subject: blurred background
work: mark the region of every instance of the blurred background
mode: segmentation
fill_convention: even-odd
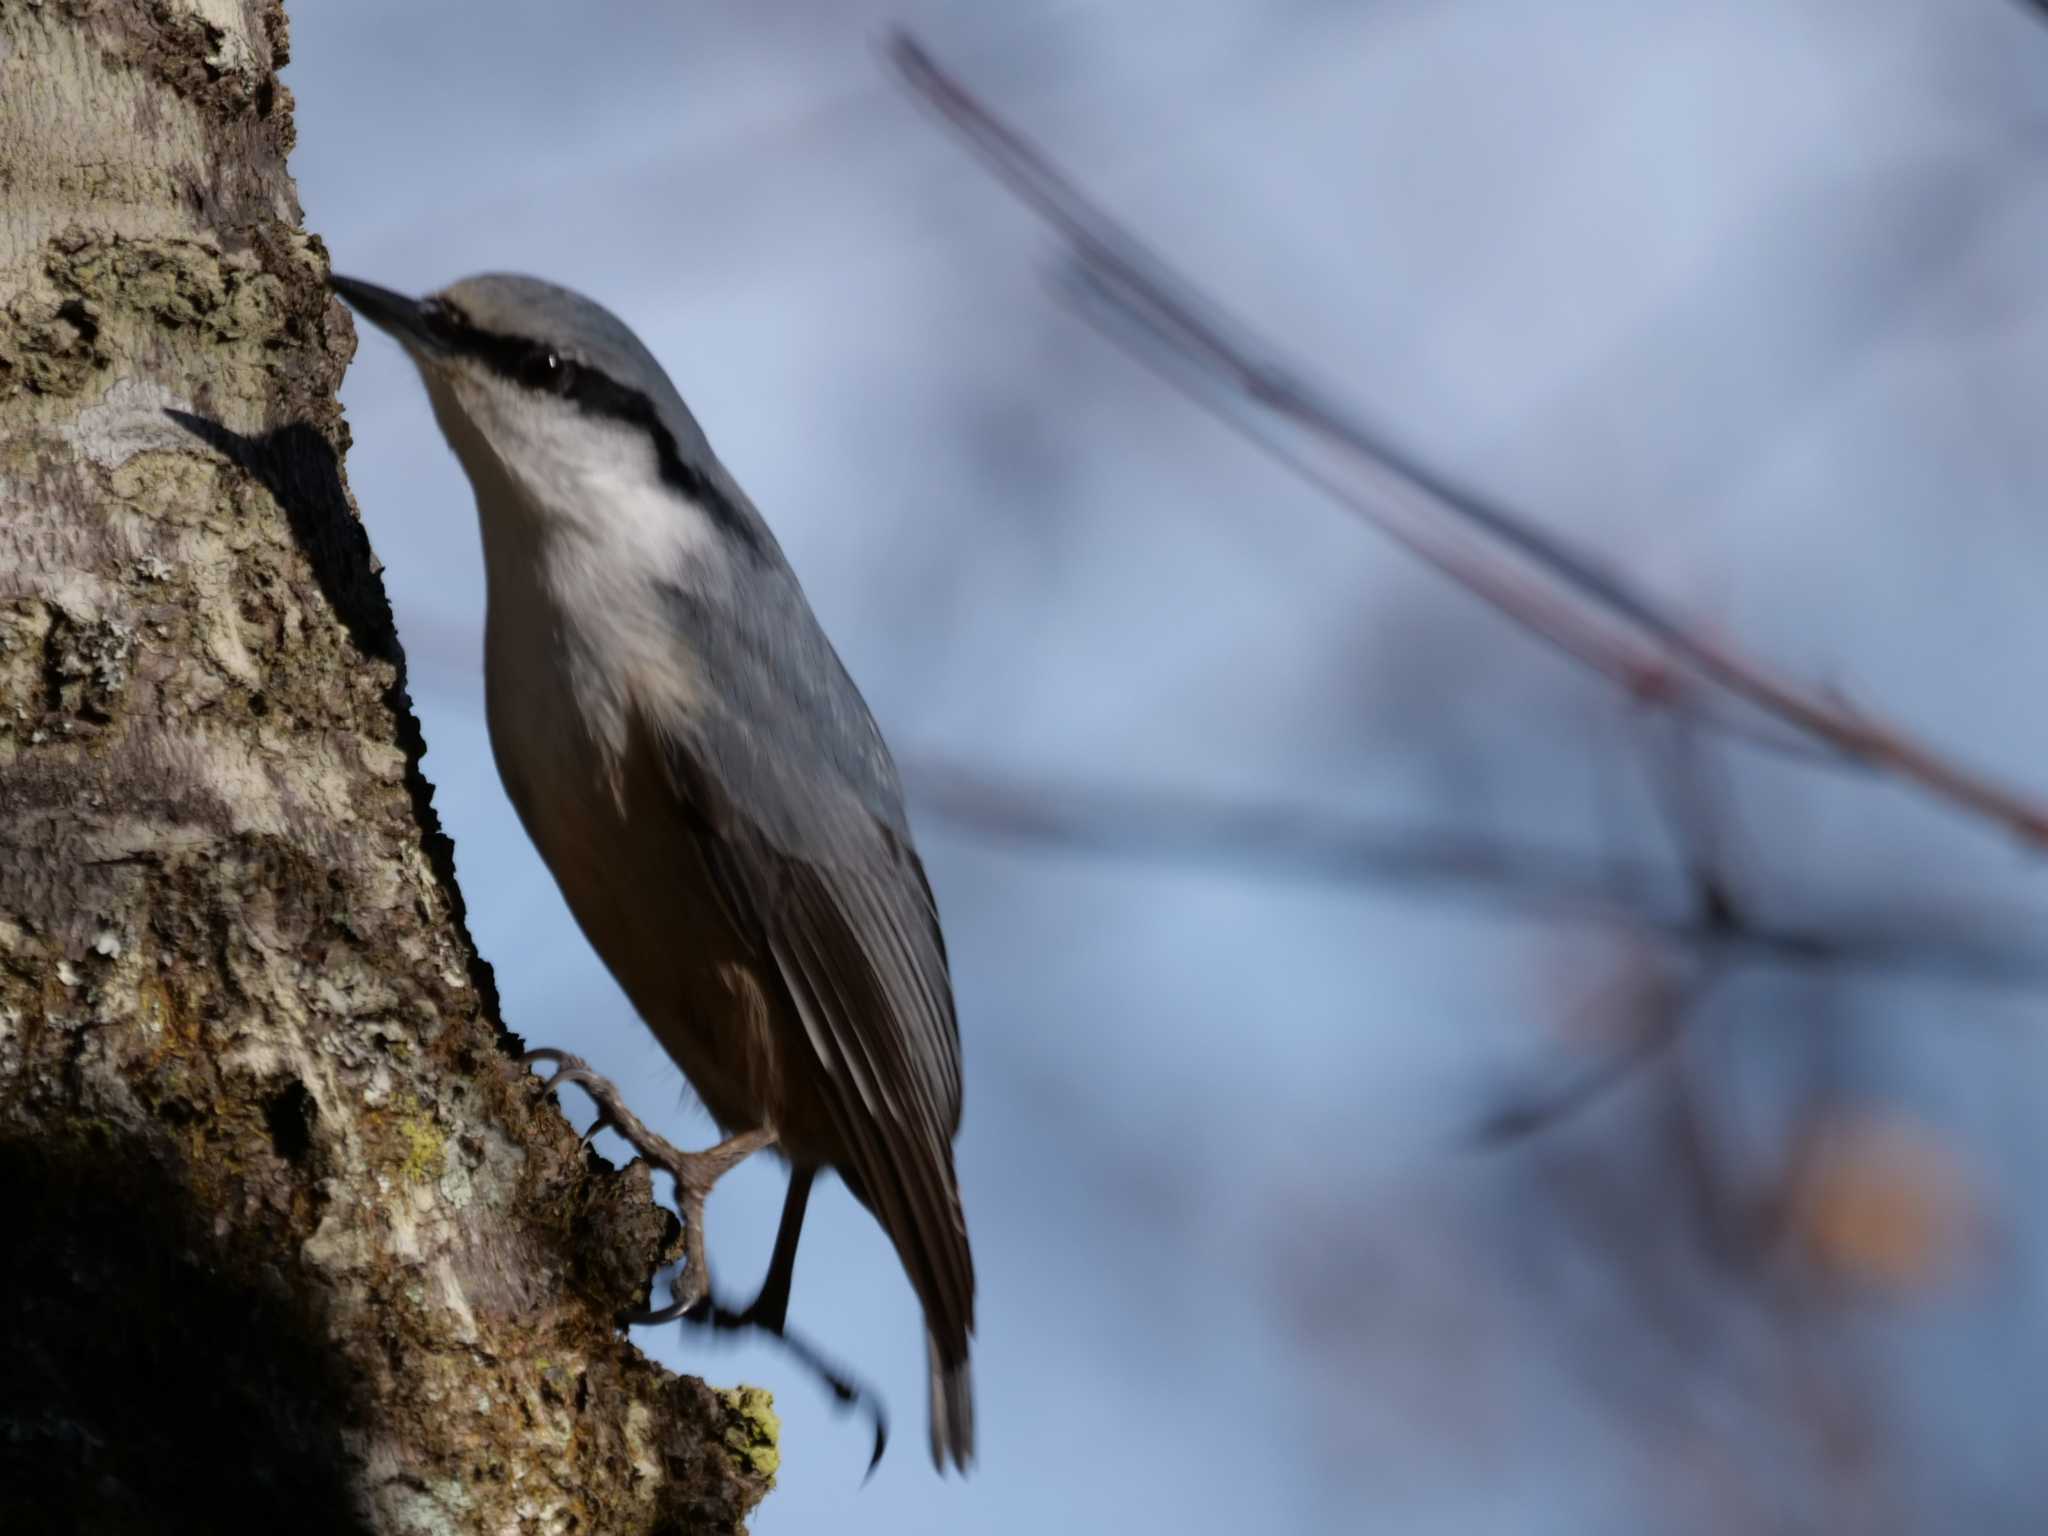
[[[1897,784],[1670,727],[1392,545],[1136,362],[1057,291],[1061,244],[889,76],[879,40],[902,22],[1165,256],[1409,451],[1631,573],[1676,617],[1895,721],[2010,784],[2048,789],[2048,23],[2017,0],[1349,0],[1017,0],[1005,6],[851,0],[453,5],[305,0],[292,11],[299,193],[338,270],[416,292],[489,268],[541,273],[607,302],[652,346],[778,534],[900,758],[953,954],[968,1072],[960,1164],[980,1275],[980,1465],[967,1483],[935,1479],[923,1455],[923,1343],[914,1298],[878,1228],[833,1182],[812,1205],[792,1324],[887,1395],[898,1441],[864,1491],[865,1433],[777,1349],[660,1329],[638,1341],[672,1367],[773,1388],[784,1420],[781,1484],[752,1522],[758,1536],[815,1531],[2037,1531],[2048,1523],[2048,1014],[2044,870],[2005,831]],[[480,712],[481,570],[471,495],[399,350],[371,334],[347,380],[351,478],[393,595],[475,934],[528,1041],[580,1050],[679,1144],[712,1129],[580,938],[497,785]],[[708,1225],[721,1289],[749,1296],[773,1238],[783,1175],[765,1160],[722,1185]]]

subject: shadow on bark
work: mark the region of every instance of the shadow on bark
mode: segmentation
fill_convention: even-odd
[[[351,1413],[347,1376],[288,1277],[220,1237],[179,1176],[143,1141],[63,1147],[0,1140],[0,1191],[6,1191],[6,1231],[0,1258],[0,1530],[22,1536],[89,1530],[97,1536],[246,1530],[344,1536],[369,1530],[352,1506],[351,1467],[342,1448]]]
[[[166,409],[165,415],[264,486],[280,506],[320,588],[360,655],[395,668],[385,701],[393,716],[398,743],[406,755],[406,783],[423,849],[446,896],[468,955],[468,975],[504,1047],[515,1055],[524,1043],[504,1030],[493,970],[469,941],[465,905],[456,881],[453,846],[433,807],[433,788],[419,768],[426,746],[407,691],[406,666],[392,611],[366,533],[351,505],[335,449],[323,434],[308,423],[294,423],[257,437],[246,436],[208,418],[177,409]]]

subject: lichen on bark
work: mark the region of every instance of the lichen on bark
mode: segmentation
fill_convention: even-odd
[[[304,231],[284,161],[292,137],[283,10],[263,0],[0,0],[0,940],[0,1183],[20,1210],[0,1251],[0,1314],[14,1334],[0,1388],[0,1529],[596,1530],[734,1530],[774,1477],[773,1412],[653,1367],[612,1326],[676,1243],[641,1166],[617,1173],[587,1152],[510,1056],[490,976],[466,936],[450,847],[435,821],[392,619],[340,469],[348,438],[334,395],[354,334],[324,290],[325,250]]]

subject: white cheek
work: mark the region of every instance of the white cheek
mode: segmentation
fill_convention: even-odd
[[[656,449],[641,429],[582,412],[566,402],[529,396],[493,379],[479,389],[472,410],[482,431],[493,444],[532,513],[549,533],[569,534],[596,547],[585,551],[586,557],[621,559],[644,573],[673,573],[684,563],[722,563],[721,532],[702,510],[661,479]]]

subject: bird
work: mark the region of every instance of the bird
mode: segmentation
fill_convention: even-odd
[[[534,1053],[586,1088],[642,1155],[674,1176],[685,1220],[686,1260],[671,1308],[634,1321],[681,1315],[709,1298],[702,1203],[718,1176],[769,1145],[791,1168],[774,1259],[746,1320],[782,1334],[798,1238],[814,1177],[834,1170],[889,1236],[922,1307],[927,1337],[931,1456],[937,1469],[966,1471],[976,1453],[970,1348],[976,1283],[953,1151],[961,1120],[961,1037],[935,897],[911,837],[899,772],[870,710],[820,625],[770,527],[721,462],[662,365],[621,319],[591,298],[532,276],[487,272],[420,298],[334,274],[328,285],[357,315],[399,342],[419,372],[437,424],[475,491],[486,577],[484,688],[491,751],[509,799],[587,939],[725,1135],[709,1150],[682,1154],[633,1118],[615,1087],[560,1050]]]

